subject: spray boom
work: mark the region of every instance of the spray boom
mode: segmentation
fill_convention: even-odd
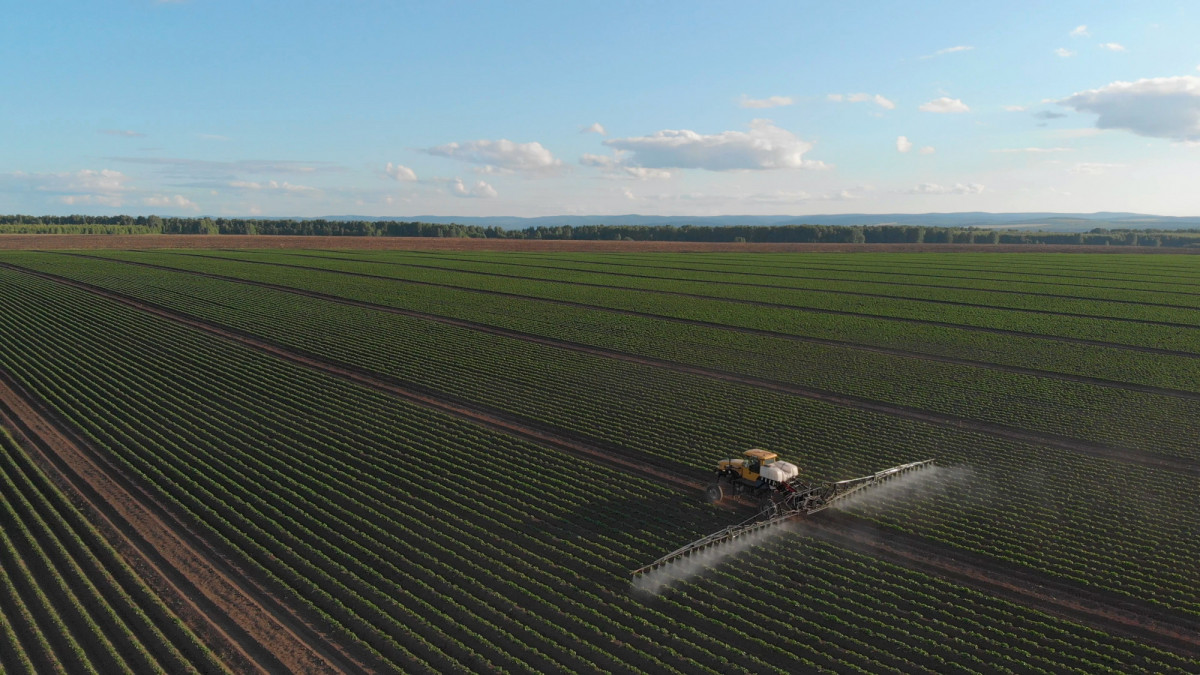
[[[634,577],[656,570],[675,561],[783,523],[793,518],[818,512],[851,495],[899,476],[933,464],[934,460],[930,459],[889,468],[864,477],[823,484],[807,484],[794,477],[767,486],[767,495],[758,514],[736,525],[731,526],[690,543],[633,572]],[[723,492],[719,483],[709,489],[710,498],[715,493],[719,499]]]

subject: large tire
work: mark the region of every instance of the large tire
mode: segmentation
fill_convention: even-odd
[[[708,502],[713,503],[721,501],[725,495],[722,486],[718,483],[714,483],[707,488],[705,495]]]

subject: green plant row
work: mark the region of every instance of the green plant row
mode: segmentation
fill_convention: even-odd
[[[157,277],[135,277],[123,290],[154,289],[149,295],[171,306],[293,348],[394,377],[447,397],[486,406],[605,443],[628,454],[643,454],[705,475],[716,458],[756,444],[779,450],[816,478],[842,478],[925,457],[974,467],[974,485],[949,485],[946,493],[890,511],[866,514],[879,523],[1064,578],[1195,612],[1197,571],[1180,565],[1200,542],[1178,537],[1179,528],[1200,524],[1200,513],[1189,498],[1190,476],[1158,470],[855,410],[746,386],[547,347],[377,311],[342,306],[261,288],[191,277],[192,286],[173,287],[160,271]],[[96,276],[118,280],[119,269],[102,268]]]
[[[1154,256],[1142,254],[993,254],[939,253],[931,252],[912,254],[886,253],[856,253],[849,255],[828,255],[823,253],[737,254],[555,253],[557,258],[640,264],[650,257],[667,267],[699,267],[716,270],[744,269],[746,265],[772,273],[791,273],[801,266],[806,269],[876,272],[900,272],[925,277],[943,277],[955,279],[987,279],[1013,282],[1056,283],[1075,285],[1087,282],[1101,288],[1195,292],[1200,280],[1195,257],[1191,255]],[[544,254],[514,253],[514,257]],[[371,255],[357,250],[353,255]]]
[[[1089,340],[1128,346],[1152,346],[1200,355],[1200,326],[1147,324],[1096,317],[1038,313],[981,305],[940,304],[907,299],[824,293],[811,290],[774,290],[706,283],[627,279],[622,286],[607,278],[595,286],[577,284],[600,275],[562,272],[554,275],[555,280],[498,277],[493,275],[325,258],[309,265],[332,270],[448,285],[460,288],[508,292],[532,297],[594,303],[617,308],[663,313],[678,305],[682,298],[674,293],[690,294],[720,315],[746,307],[748,303],[769,302],[774,313],[786,313],[793,322],[824,312],[847,313],[855,317],[884,318],[908,327],[913,322],[927,322],[1081,340]],[[275,252],[207,252],[203,255],[228,259],[296,264],[296,258]],[[1194,320],[1192,310],[1170,310]],[[763,307],[751,304],[751,308],[763,314]]]
[[[588,296],[575,296],[571,302],[583,304],[583,308],[517,294],[504,296],[436,285],[415,284],[393,279],[378,279],[374,285],[363,284],[370,279],[317,269],[299,269],[215,259],[189,254],[126,252],[105,252],[104,256],[285,285],[339,296],[354,288],[354,299],[457,317],[459,307],[484,307],[487,317],[471,319],[514,328],[510,308],[518,315],[547,316],[549,325],[583,325],[616,322],[615,313],[634,312],[644,316],[775,333],[782,339],[793,336],[927,354],[1188,391],[1200,391],[1200,358],[1141,352],[1126,348],[1064,342],[1033,335],[1007,335],[966,328],[907,323],[865,317],[811,313],[681,297],[662,297],[654,304],[653,297],[608,289],[588,289]],[[557,317],[571,317],[570,321],[558,321]]]
[[[332,252],[300,252],[290,255],[301,264],[308,259],[382,263],[387,265],[471,272],[646,290],[658,290],[795,305],[800,297],[807,303],[827,296],[830,303],[840,300],[851,308],[859,296],[875,296],[902,301],[952,303],[965,308],[982,307],[1084,315],[1089,317],[1197,325],[1200,321],[1200,296],[1182,296],[1184,304],[1172,295],[1169,302],[1160,293],[1123,291],[1120,298],[1062,297],[1050,287],[1042,289],[1027,283],[1024,292],[995,292],[1021,290],[993,281],[991,289],[880,279],[880,275],[815,273],[806,270],[805,276],[760,273],[751,263],[734,273],[694,269],[662,269],[650,258],[641,265],[622,266],[527,259],[514,260],[496,255],[464,259],[448,253],[371,252],[363,257]]]
[[[0,611],[9,629],[0,633],[0,660],[6,672],[63,671],[67,672],[186,673],[229,671],[160,600],[6,433],[0,428],[0,567],[5,571],[0,583]]]
[[[421,288],[418,293],[397,293],[393,282],[359,277],[314,274],[287,268],[250,266],[255,278],[274,271],[272,281],[393,307],[424,311],[578,343],[971,419],[1184,459],[1200,460],[1200,447],[1192,420],[1200,418],[1200,400],[879,353],[846,347],[797,342],[786,339],[565,306],[460,292],[450,302],[441,288]],[[447,337],[388,345],[404,336],[436,329],[459,336],[461,329],[437,329],[409,318],[380,316],[371,322],[393,324],[394,328],[362,329],[347,317],[362,317],[361,310],[329,307],[325,302],[235,283],[154,269],[50,254],[33,254],[12,260],[36,269],[91,283],[242,329],[323,353],[346,350],[356,339],[364,345],[355,355],[338,356],[361,364],[374,357],[370,367],[411,379],[414,374],[389,370],[388,361],[372,345],[387,346],[386,352],[401,350],[432,362],[451,361],[432,370],[453,371],[462,357],[434,346],[464,339]],[[480,363],[510,357],[513,341],[481,336],[474,338],[494,346],[490,352],[472,354]],[[313,332],[283,325],[300,319],[327,324]],[[226,264],[232,277],[244,272],[235,262]],[[1113,410],[1138,412],[1114,416]]]
[[[965,590],[918,575],[881,574],[878,579],[842,572],[849,552],[839,549],[805,567],[823,586],[845,586],[853,598],[812,611],[802,593],[764,597],[760,589],[789,587],[772,563],[807,558],[791,549],[767,552],[753,578],[742,575],[736,596],[702,578],[685,586],[688,594],[646,598],[628,592],[628,561],[654,555],[728,517],[636,476],[605,469],[427,411],[83,293],[17,273],[0,270],[0,364],[66,416],[154,492],[289,602],[310,607],[330,636],[372,648],[380,666],[407,670],[464,668],[533,671],[621,670],[787,672],[797,671],[936,672],[943,662],[984,671],[977,656],[928,658],[935,643],[968,644],[978,635],[954,604]],[[1150,663],[1158,671],[1185,671],[1192,665],[1152,649],[1046,617],[1054,647],[1010,653],[1004,662],[1088,673],[1101,653],[1118,664]],[[871,618],[871,593],[889,592],[901,598],[931,598],[945,619],[916,651],[899,638],[927,622],[898,614],[886,623]],[[1042,617],[995,599],[971,597],[1003,615]],[[729,650],[730,634],[742,640],[742,648]],[[875,634],[893,636],[877,646]]]

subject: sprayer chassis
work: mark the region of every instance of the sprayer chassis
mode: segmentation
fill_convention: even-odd
[[[794,480],[782,486],[776,486],[761,503],[759,513],[739,524],[731,526],[686,545],[633,572],[635,577],[690,555],[755,532],[780,524],[793,518],[818,512],[851,495],[900,475],[931,464],[935,461],[930,459],[893,467],[868,476],[836,482],[812,485]],[[756,490],[747,485],[746,490]]]

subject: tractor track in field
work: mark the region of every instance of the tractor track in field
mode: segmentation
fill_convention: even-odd
[[[82,502],[91,520],[145,581],[170,607],[210,648],[238,672],[251,670],[264,673],[287,671],[312,673],[365,672],[363,666],[334,654],[310,628],[299,626],[268,592],[238,580],[246,577],[148,492],[122,472],[71,425],[8,374],[0,371],[0,420],[59,487]]]
[[[929,573],[990,595],[999,594],[1011,600],[1112,633],[1150,640],[1174,652],[1200,657],[1200,634],[1185,620],[1157,608],[1078,586],[1050,581],[1037,573],[1018,569],[914,536],[888,532],[879,537],[863,534],[874,527],[862,519],[846,514],[828,514],[856,527],[839,529],[816,520],[822,536],[852,548],[865,549],[881,559]],[[155,315],[369,388],[389,394],[425,407],[620,470],[634,470],[662,484],[685,491],[700,492],[710,481],[691,478],[684,473],[688,468],[659,461],[648,464],[647,458],[513,415],[410,389],[386,376],[303,353],[230,329],[83,283],[44,273],[19,270],[89,292]],[[726,505],[735,510],[748,507],[741,499]]]
[[[981,272],[981,270],[963,267],[924,266],[907,271],[896,271],[898,267],[887,270],[880,270],[838,266],[823,263],[802,269],[882,275],[909,276],[951,281],[955,280],[1030,283],[1040,283],[1032,280],[997,277],[961,277],[950,275],[928,273],[933,270]],[[1157,289],[1151,290],[1126,287],[1052,281],[1052,285],[1115,290],[1150,292],[1169,295],[1200,296],[1200,290],[1194,291],[1166,290]],[[645,266],[626,261],[626,257],[615,260],[581,260],[573,258],[540,257],[540,259],[582,264],[643,268]],[[1016,267],[1010,273],[996,270],[982,270],[985,273],[1006,274],[1040,277],[1051,277],[1078,280],[1080,276],[1049,272],[1021,271]],[[763,274],[706,268],[669,267],[664,269],[779,277],[791,279],[803,279],[808,278],[789,275]],[[1117,277],[1088,277],[1102,281],[1146,283],[1194,288],[1200,287],[1200,280],[1195,284],[1182,283],[1177,281],[1153,280],[1139,282]],[[411,250],[404,253],[429,256],[441,256],[445,253],[423,250]],[[351,252],[345,249],[303,249],[327,253],[344,254]],[[708,261],[709,265],[734,267],[739,264],[725,261]],[[765,266],[758,269],[782,269],[777,266]],[[1098,270],[1072,268],[1082,272],[1094,272]],[[1078,296],[1063,295],[1058,297],[1085,299]],[[478,259],[460,259],[472,262],[484,262]],[[237,249],[217,249],[233,252]],[[1185,268],[1191,272],[1196,268]],[[933,285],[942,289],[946,286]],[[1002,291],[997,292],[1021,292],[1020,291]],[[902,283],[898,282],[877,282],[882,283]],[[964,290],[984,290],[966,288]]]
[[[648,291],[654,293],[713,301],[722,301],[796,311],[941,327],[985,333],[1036,339],[1196,359],[1200,359],[1200,353],[1095,340],[1026,332],[1008,329],[975,326],[933,320],[886,316],[839,310],[797,307],[756,301],[719,298],[667,291]],[[170,252],[174,255],[296,269],[310,272],[318,271],[385,281],[443,288],[465,292],[543,302],[630,315],[673,320],[678,322],[705,325],[701,320],[677,319],[649,313],[598,306],[575,301],[539,297],[501,291],[467,288],[450,284],[425,281],[417,281],[364,273],[335,270],[283,263],[219,257],[194,253]],[[90,255],[105,260],[152,266],[156,265]],[[718,327],[731,328],[723,324],[710,324]],[[156,266],[166,269],[185,271],[165,266]],[[600,286],[604,288],[621,290],[617,287]],[[774,336],[781,334],[763,331]],[[63,252],[69,255],[89,256]],[[745,329],[752,332],[756,329]]]
[[[1095,456],[1107,459],[1200,476],[1200,462],[1101,444],[1075,438],[1048,434],[834,392],[732,372],[708,368],[515,331],[472,322],[353,300],[305,290],[199,272],[188,272],[195,275],[299,294],[303,296],[341,304],[428,320],[537,344],[754,387],[820,401],[844,407],[870,411],[944,427],[948,427]],[[79,284],[81,288],[113,297],[121,301],[162,312],[176,320],[184,319],[228,331],[239,336],[291,352],[291,348],[251,334],[191,316],[115,292],[50,274],[17,268],[59,282]],[[328,361],[317,355],[305,355],[315,359],[379,377],[387,376],[339,362]],[[409,383],[403,383],[409,389],[420,389],[432,396],[446,397],[439,392]],[[146,263],[132,262],[128,264],[170,269]],[[620,452],[617,448],[609,447],[609,452]],[[465,407],[475,404],[461,402]]]
[[[850,280],[826,277],[803,277],[766,273],[717,271],[694,268],[671,267],[662,269],[712,273],[804,281],[818,281],[875,284],[894,287],[926,288],[943,290],[1054,298],[1077,301],[1098,302],[1188,310],[1200,313],[1200,307],[1119,299],[1095,298],[1040,292],[999,289],[984,289],[923,283],[869,280]],[[913,301],[963,305],[973,307],[988,307],[996,309],[1054,314],[1061,314],[1055,311],[978,304],[917,297],[828,289],[733,281],[718,281],[721,285],[789,291],[828,293]],[[529,264],[522,262],[508,262],[504,263],[449,257],[417,252],[415,254],[428,256],[433,260],[447,260],[472,264],[501,264],[539,270],[554,270],[577,273],[605,275],[633,279],[646,279],[692,283],[708,283],[704,280],[646,274],[634,274],[629,272],[582,269],[555,265]],[[319,260],[330,259],[352,262],[407,266],[411,263],[365,258],[357,258],[282,251],[276,254]],[[455,272],[487,274],[493,273],[430,265],[413,265]],[[1083,316],[1100,319],[1141,321],[1137,319],[1099,315],[1080,315],[1068,314],[1068,316]],[[600,264],[647,269],[642,266],[617,263],[598,263],[586,262],[581,264]],[[553,279],[541,279],[534,277],[521,277],[533,280],[569,283]],[[621,286],[625,289],[636,291],[645,289]],[[1199,328],[1197,324],[1181,324]],[[713,296],[717,301],[725,298]]]
[[[432,265],[379,261],[354,260],[359,263],[391,265],[444,272],[450,272],[516,280],[564,284],[583,287],[660,294],[714,301],[721,301],[783,309],[864,316],[879,316],[853,312],[816,308],[740,298],[733,298],[667,290],[635,288],[590,282],[533,278],[509,273],[454,269]],[[896,301],[897,300],[969,308],[1029,313],[1033,314],[1108,321],[1175,328],[1198,329],[1200,325],[1122,317],[1113,317],[1038,309],[1001,307],[959,301],[908,297],[843,290],[817,289],[813,292]],[[780,290],[786,290],[779,287],[763,284],[731,283],[727,285]],[[237,258],[245,262],[259,262]],[[299,266],[309,269],[315,269],[307,266]],[[804,291],[812,289],[792,289]],[[288,252],[283,255],[296,255]],[[287,266],[286,262],[277,264]]]
[[[635,311],[609,308],[572,302],[515,296],[521,298],[623,315],[805,343],[842,348],[893,356],[979,368],[1015,374],[1039,377],[1200,401],[1200,392],[1175,389],[982,361],[823,338],[811,337],[691,319],[678,318]],[[605,349],[588,345],[441,315],[362,301],[294,287],[150,263],[83,254],[62,252],[62,254],[114,263],[133,265],[260,287],[358,307],[405,315],[531,341],[550,341],[567,348]],[[423,285],[444,286],[425,282],[406,282]],[[1188,357],[1198,356],[1188,353],[1179,353]],[[605,350],[614,353],[625,353],[614,350]],[[495,293],[487,291],[470,291],[484,293]]]
[[[927,573],[1000,598],[1112,634],[1124,636],[1194,659],[1200,659],[1200,620],[1179,615],[1115,593],[1086,587],[990,559],[983,555],[930,542],[918,536],[882,529],[865,520],[844,512],[827,513],[822,517],[804,520],[800,532],[851,548],[908,568]]]

